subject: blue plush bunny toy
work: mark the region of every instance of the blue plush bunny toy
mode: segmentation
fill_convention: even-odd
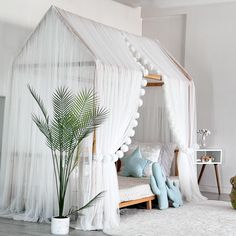
[[[181,194],[178,186],[165,176],[160,165],[158,163],[154,163],[152,166],[152,170],[153,174],[150,178],[150,183],[153,193],[157,195],[158,197],[158,205],[159,209],[167,209],[169,206],[169,200],[173,207],[178,207],[183,205],[182,195]]]

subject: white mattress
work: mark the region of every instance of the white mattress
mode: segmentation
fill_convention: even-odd
[[[151,188],[149,184],[149,178],[138,178],[130,177],[118,176],[119,189],[120,195],[120,200],[121,202],[134,200],[146,197],[152,196],[153,194]]]
[[[149,177],[140,178],[128,177],[120,176],[118,175],[119,190],[120,196],[120,202],[129,201],[138,199],[151,196],[153,195],[149,182]],[[178,184],[176,185],[179,185],[179,181],[178,176],[172,176],[169,178]]]

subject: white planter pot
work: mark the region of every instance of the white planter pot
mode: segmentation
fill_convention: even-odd
[[[67,235],[69,232],[70,218],[68,217],[64,218],[60,218],[52,217],[51,222],[51,233],[55,235]]]

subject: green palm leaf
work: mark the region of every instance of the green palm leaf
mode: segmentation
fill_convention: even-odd
[[[53,98],[52,102],[53,108],[53,117],[50,119],[46,109],[42,100],[32,87],[28,86],[28,88],[33,97],[36,101],[43,114],[43,119],[33,114],[32,118],[34,122],[45,137],[47,145],[51,150],[56,182],[59,211],[60,218],[63,214],[65,195],[67,190],[68,182],[71,174],[78,164],[79,158],[75,153],[79,148],[81,142],[85,138],[103,123],[107,117],[108,111],[104,108],[100,108],[98,105],[98,99],[95,93],[92,89],[86,89],[82,90],[75,96],[67,87],[59,87],[53,94]],[[94,201],[102,196],[102,193],[99,193],[82,208],[74,211],[76,212],[90,206]]]

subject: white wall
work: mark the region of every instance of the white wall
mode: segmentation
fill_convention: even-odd
[[[34,28],[51,5],[54,5],[82,16],[99,22],[105,24],[137,34],[141,34],[141,20],[140,16],[141,8],[132,8],[110,0],[19,0],[8,0],[6,1],[1,1],[0,12],[0,19],[11,23],[25,26]]]
[[[180,15],[169,16],[165,16],[153,18],[146,18],[143,22],[143,35],[146,35],[152,38],[155,38],[159,40],[165,48],[167,48],[178,61],[183,65],[184,65],[185,59],[185,42],[186,20],[186,15],[184,14],[178,14]]]
[[[144,33],[151,36],[150,32],[155,31],[159,34],[164,34],[163,38],[171,41],[171,47],[168,45],[170,51],[175,51],[172,49],[180,46],[174,39],[169,39],[173,34],[169,18],[182,15],[186,15],[185,50],[185,66],[193,77],[196,85],[198,116],[198,127],[211,129],[212,133],[208,140],[208,145],[214,147],[218,147],[223,149],[223,164],[221,167],[221,181],[223,188],[223,192],[228,193],[230,189],[229,178],[236,174],[236,160],[235,156],[236,146],[236,108],[235,104],[236,100],[236,33],[236,3],[226,3],[222,4],[216,4],[201,6],[193,6],[186,8],[158,9],[151,7],[143,9],[142,15],[143,19]],[[201,184],[201,189],[207,191],[217,192],[213,166],[208,166],[205,171]],[[166,20],[164,26],[169,28],[169,33],[158,25],[148,24],[151,20],[153,22],[159,19],[163,20],[163,16]]]
[[[140,8],[132,8],[110,0],[33,0],[35,1],[29,0],[9,0],[7,1],[1,1],[0,6],[0,84],[0,95],[5,95],[8,70],[11,63],[12,59],[27,38],[29,34],[36,26],[51,5],[55,5],[82,16],[129,32],[137,34],[141,34],[141,29],[142,27],[140,15]]]
[[[3,130],[3,124],[4,112],[5,102],[5,98],[0,96],[0,133],[1,134]],[[1,157],[2,147],[2,136],[0,135],[0,157]]]

